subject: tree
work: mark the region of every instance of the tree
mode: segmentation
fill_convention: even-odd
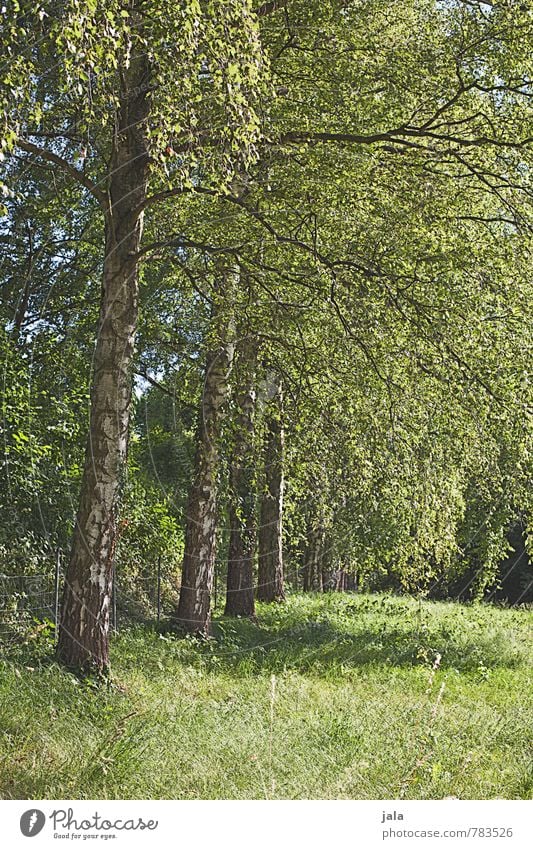
[[[281,379],[273,370],[267,371],[264,390],[266,409],[264,416],[264,443],[261,474],[258,549],[258,571],[257,598],[264,602],[283,601],[285,597],[283,555],[283,509],[285,482],[284,457],[283,391]]]
[[[222,267],[219,272],[213,297],[213,328],[205,368],[205,375],[197,433],[192,485],[190,489],[186,515],[185,544],[179,603],[174,616],[175,623],[184,630],[194,633],[209,633],[211,614],[211,595],[213,586],[216,550],[218,474],[219,468],[219,432],[223,409],[229,397],[229,376],[233,366],[235,343],[234,311],[232,305],[238,278],[233,268]]]
[[[225,615],[252,617],[255,615],[254,594],[254,562],[257,545],[257,498],[254,430],[256,413],[257,379],[257,339],[244,331],[238,342],[233,384],[234,406],[235,410],[229,450],[229,519],[230,529],[228,555],[227,588]]]
[[[62,608],[62,623],[58,653],[67,665],[104,671],[108,666],[109,609],[121,484],[127,450],[134,342],[137,322],[140,251],[144,211],[173,193],[189,190],[200,166],[217,185],[231,177],[232,163],[237,156],[247,160],[257,139],[257,121],[252,103],[261,74],[261,58],[253,15],[246,0],[229,3],[214,2],[205,9],[193,1],[178,11],[167,2],[149,3],[133,0],[125,8],[113,0],[102,4],[73,2],[55,3],[53,13],[39,8],[20,17],[18,3],[8,6],[7,51],[12,60],[0,83],[0,103],[6,128],[1,148],[24,151],[40,163],[65,173],[93,196],[103,212],[105,237],[101,307],[91,384],[91,412],[84,473]],[[34,50],[29,54],[23,49],[28,30],[40,34]],[[149,182],[159,189],[148,195]],[[58,49],[62,61],[52,63]]]

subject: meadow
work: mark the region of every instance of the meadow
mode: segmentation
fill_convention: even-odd
[[[291,596],[285,605],[259,605],[257,622],[215,616],[212,639],[180,638],[168,631],[136,626],[124,629],[112,641],[112,678],[106,685],[68,673],[53,661],[53,631],[39,630],[21,644],[4,648],[0,664],[0,796],[4,798],[348,799],[532,798],[533,788],[532,750],[533,702],[531,646],[533,611],[477,604],[435,603],[402,596],[333,593]]]

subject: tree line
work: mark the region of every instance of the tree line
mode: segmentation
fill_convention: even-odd
[[[109,665],[109,618],[116,551],[142,559],[153,545],[173,554],[180,590],[172,622],[185,632],[209,633],[216,559],[226,559],[227,615],[255,616],[255,600],[284,600],[284,561],[306,590],[364,585],[453,594],[458,581],[476,595],[493,590],[511,526],[528,527],[531,495],[531,344],[530,221],[532,4],[451,0],[287,2],[126,0],[61,0],[40,5],[6,0],[1,21],[5,60],[0,75],[3,216],[0,226],[2,313],[4,459],[1,486],[4,511],[3,559],[30,558],[51,539],[71,541],[57,654],[67,666],[104,671]]]

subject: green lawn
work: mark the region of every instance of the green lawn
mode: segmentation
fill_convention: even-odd
[[[259,606],[257,623],[216,618],[217,638],[203,642],[159,634],[149,629],[124,630],[113,642],[113,687],[107,688],[78,680],[51,661],[49,643],[40,638],[4,653],[0,666],[0,795],[4,798],[408,798],[531,798],[533,790],[532,752],[533,692],[531,669],[532,611],[418,601],[405,597],[330,594],[322,596],[293,596],[286,605]]]

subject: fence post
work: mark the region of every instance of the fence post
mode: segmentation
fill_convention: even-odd
[[[59,638],[59,583],[62,551],[60,547],[56,548],[54,586],[54,613],[55,635],[56,643]]]
[[[117,617],[116,594],[116,581],[117,577],[116,572],[116,565],[114,562],[113,566],[112,581],[112,609],[113,629],[113,633],[116,634],[118,629],[117,628]]]
[[[161,612],[161,557],[160,553],[158,557],[157,570],[157,621],[158,625],[160,624]]]

